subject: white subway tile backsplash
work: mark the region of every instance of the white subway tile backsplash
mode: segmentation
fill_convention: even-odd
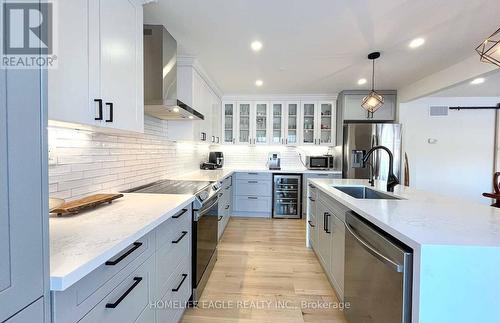
[[[200,162],[207,159],[209,148],[208,144],[186,143],[175,143],[167,139],[167,122],[145,115],[145,134],[119,134],[121,135],[53,127],[49,128],[49,146],[58,164],[49,166],[50,196],[70,200],[94,193],[121,191],[162,179],[199,169]]]

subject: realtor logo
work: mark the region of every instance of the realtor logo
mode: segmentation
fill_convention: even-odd
[[[23,1],[10,1],[3,3],[2,10],[2,38],[3,36],[1,55],[2,53],[1,68],[37,68],[41,67],[54,68],[54,61],[58,58],[54,54],[54,4],[51,2],[27,0]]]

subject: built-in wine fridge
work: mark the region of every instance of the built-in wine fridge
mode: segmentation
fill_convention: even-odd
[[[273,218],[294,218],[301,219],[301,188],[302,176],[295,174],[273,174]]]

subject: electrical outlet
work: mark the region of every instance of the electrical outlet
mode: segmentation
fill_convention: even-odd
[[[49,149],[48,152],[48,164],[49,166],[56,165],[57,163],[57,158],[53,149]]]

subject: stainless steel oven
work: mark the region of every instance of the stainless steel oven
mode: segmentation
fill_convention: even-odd
[[[335,167],[334,162],[334,157],[330,155],[326,155],[322,156],[307,156],[306,161],[306,165],[308,169],[315,170],[329,170],[334,168]]]
[[[195,209],[193,215],[193,253],[192,270],[194,279],[193,282],[193,302],[197,302],[205,287],[217,259],[218,229],[218,203],[219,195],[218,192],[203,202],[200,209]]]

